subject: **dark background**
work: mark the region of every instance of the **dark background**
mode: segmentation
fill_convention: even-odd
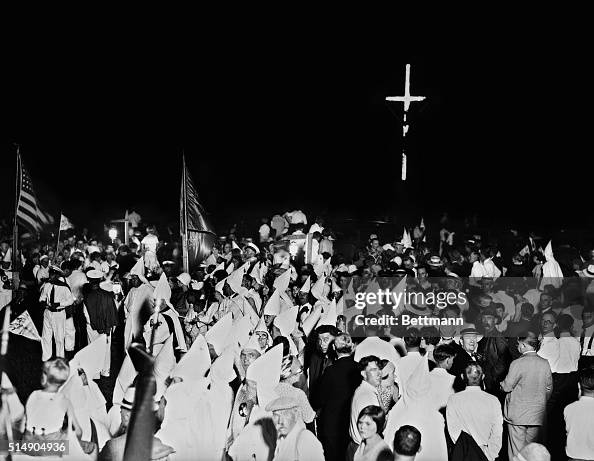
[[[552,48],[531,39],[487,45],[469,40],[454,47],[437,38],[426,46],[411,46],[406,40],[365,38],[311,37],[306,32],[288,41],[270,35],[255,40],[248,34],[172,45],[159,47],[136,38],[127,42],[79,44],[72,37],[59,46],[42,42],[6,60],[2,102],[5,124],[0,150],[0,211],[9,218],[13,209],[15,159],[13,141],[18,143],[42,205],[57,214],[61,210],[76,224],[96,225],[123,216],[125,208],[134,208],[149,220],[174,222],[177,218],[183,148],[201,199],[217,229],[239,220],[249,220],[299,207],[311,217],[315,212],[350,219],[388,219],[412,225],[421,217],[438,217],[445,209],[454,217],[477,214],[482,224],[528,229],[537,226],[580,228],[593,226],[594,204],[591,137],[592,70],[583,56],[586,44]],[[400,182],[401,125],[402,103],[386,104],[384,97],[403,94],[405,63],[412,63],[411,93],[428,97],[423,103],[413,103],[410,110],[408,182]]]

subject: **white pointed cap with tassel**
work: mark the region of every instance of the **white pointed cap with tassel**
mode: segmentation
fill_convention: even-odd
[[[136,263],[132,268],[130,271],[130,275],[135,275],[140,277],[144,277],[145,275],[144,257],[140,257]]]

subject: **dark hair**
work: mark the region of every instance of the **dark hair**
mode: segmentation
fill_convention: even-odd
[[[379,368],[380,359],[376,356],[372,355],[367,356],[363,357],[359,360],[359,364],[362,371],[366,369],[369,364],[375,362],[378,366]]]
[[[413,456],[418,453],[421,443],[421,434],[419,430],[413,426],[405,425],[399,428],[394,437],[394,453],[406,456]]]
[[[579,379],[580,385],[582,390],[590,391],[594,391],[594,369],[593,365],[588,367],[584,368],[579,371]]]
[[[427,344],[430,344],[435,346],[439,343],[441,335],[436,327],[432,326],[425,326],[420,329],[420,334]]]
[[[421,342],[421,338],[420,331],[416,328],[409,328],[405,331],[404,340],[406,347],[420,347]]]
[[[316,335],[324,334],[325,333],[329,333],[333,336],[337,336],[340,332],[335,326],[331,325],[322,325],[318,327],[315,330]]]
[[[464,382],[468,385],[472,386],[480,385],[481,380],[483,376],[483,369],[479,364],[475,362],[471,362],[465,369],[463,374]]]
[[[571,331],[572,328],[574,323],[574,320],[572,316],[568,314],[561,314],[557,319],[557,326],[560,332],[561,331]]]
[[[527,302],[526,302],[521,305],[521,316],[526,317],[531,317],[534,313],[534,307],[531,303]]]
[[[539,344],[538,335],[535,333],[531,331],[527,331],[523,333],[522,334],[522,335],[518,337],[518,342],[523,342],[534,348],[536,350],[538,350]]]
[[[441,344],[436,346],[433,352],[433,356],[436,362],[437,363],[441,363],[449,358],[456,356],[456,351],[452,345],[448,344]]]
[[[370,405],[363,408],[359,414],[357,422],[364,416],[368,416],[375,422],[377,429],[377,433],[381,436],[383,435],[383,431],[385,424],[386,415],[384,411],[381,407],[374,405]]]

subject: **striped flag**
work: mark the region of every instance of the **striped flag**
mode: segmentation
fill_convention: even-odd
[[[180,232],[183,238],[187,238],[187,255],[184,255],[184,269],[187,273],[190,267],[197,265],[209,256],[216,239],[216,235],[206,219],[206,214],[198,198],[198,194],[186,166],[185,157],[183,159],[182,179],[180,199]]]
[[[33,187],[31,177],[23,164],[19,153],[18,158],[18,173],[19,183],[17,188],[19,192],[17,206],[17,222],[35,232],[40,232],[43,226],[53,224],[54,218],[40,209]]]

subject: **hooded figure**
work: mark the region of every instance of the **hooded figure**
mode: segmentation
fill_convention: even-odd
[[[417,454],[416,461],[424,461],[447,460],[448,456],[444,430],[444,418],[435,408],[434,403],[428,398],[430,387],[428,363],[427,354],[420,361],[408,380],[402,397],[390,411],[387,416],[387,423],[384,432],[384,440],[389,444],[391,449],[396,431],[402,426],[407,425],[413,426],[421,432],[422,440],[431,441],[424,445],[422,451]]]
[[[542,273],[543,277],[540,284],[540,289],[543,290],[545,285],[549,284],[553,285],[557,289],[561,287],[563,280],[563,274],[560,266],[554,257],[552,247],[552,243],[550,240],[544,251],[544,254],[546,261],[542,267]]]
[[[170,330],[175,334],[174,343],[174,349],[183,352],[187,352],[187,347],[184,334],[178,314],[175,310],[170,302],[171,296],[171,289],[165,273],[162,273],[153,293],[153,297],[155,300],[155,309],[159,310],[160,314],[164,315]]]

